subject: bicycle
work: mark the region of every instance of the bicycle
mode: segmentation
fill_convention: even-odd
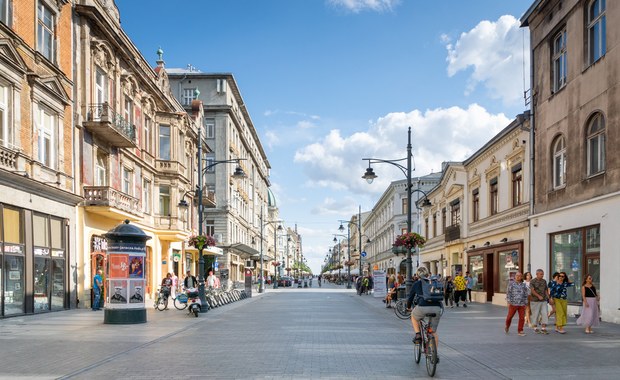
[[[154,307],[156,309],[160,311],[162,311],[166,309],[168,305],[168,302],[169,292],[162,292],[161,288],[157,290],[155,298]]]
[[[397,317],[404,320],[405,319],[409,319],[411,315],[411,310],[407,308],[407,301],[404,299],[398,299],[395,304],[393,308],[395,313]]]
[[[421,343],[414,343],[414,357],[416,364],[419,364],[422,352],[425,354],[426,365],[427,371],[430,377],[434,376],[436,370],[436,366],[438,362],[438,357],[436,341],[434,331],[430,324],[430,320],[425,320],[428,318],[436,317],[437,313],[427,313],[424,318],[419,321],[420,325]]]

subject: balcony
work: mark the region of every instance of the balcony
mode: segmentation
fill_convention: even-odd
[[[119,114],[106,102],[102,104],[92,104],[87,107],[87,121],[84,122],[84,127],[89,131],[96,135],[100,139],[105,141],[115,147],[126,148],[134,147],[137,145],[136,138],[136,127],[127,121]]]
[[[166,174],[170,174],[180,176],[185,176],[187,171],[185,165],[184,165],[177,161],[163,160],[158,159],[156,162],[156,169],[161,173]]]
[[[17,168],[18,152],[13,150],[8,149],[0,145],[0,168],[11,171],[15,171]]]
[[[447,226],[445,230],[445,242],[449,242],[460,239],[460,225],[456,224],[458,225]]]
[[[87,211],[105,216],[111,218],[136,220],[141,219],[143,215],[140,209],[139,200],[122,192],[107,186],[84,186],[84,205]]]
[[[215,195],[215,192],[204,190],[203,193],[203,207],[206,208],[213,208],[217,207]]]

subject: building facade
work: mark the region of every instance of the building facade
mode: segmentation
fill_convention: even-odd
[[[445,163],[442,177],[439,185],[428,193],[432,206],[423,208],[423,235],[429,240],[421,251],[423,264],[445,276],[454,276],[457,271],[469,271],[476,280],[476,286],[472,295],[477,301],[505,304],[505,295],[508,283],[516,273],[528,271],[530,244],[528,231],[530,158],[529,151],[529,113],[519,115],[516,119],[465,161]]]
[[[204,182],[207,188],[215,194],[216,203],[215,207],[208,209],[205,214],[207,233],[212,234],[223,249],[223,256],[219,258],[219,268],[229,272],[228,279],[234,281],[240,281],[248,260],[257,260],[263,246],[263,262],[268,255],[275,259],[275,250],[269,255],[269,245],[273,246],[273,229],[277,227],[277,209],[273,195],[269,191],[269,171],[271,167],[246,107],[235,79],[231,73],[203,73],[190,65],[184,69],[168,69],[172,92],[177,99],[186,107],[197,97],[204,103],[205,113],[203,122],[207,144],[214,150],[204,157],[209,168],[205,173]],[[239,165],[246,174],[246,178],[239,180],[230,180],[236,165],[219,162],[240,159]],[[263,275],[273,272],[273,267],[263,268]]]
[[[76,304],[74,275],[80,250],[76,248],[76,206],[81,200],[75,193],[75,179],[76,163],[73,154],[74,137],[72,108],[74,81],[72,69],[72,11],[70,1],[7,1],[0,2],[0,219],[0,317],[63,310]]]
[[[618,24],[620,17],[620,4],[614,1],[594,0],[536,0],[521,19],[522,26],[530,29],[532,81],[531,103],[534,131],[533,139],[535,156],[533,191],[533,212],[531,216],[531,236],[535,249],[532,253],[532,269],[543,268],[547,274],[564,271],[576,286],[568,290],[569,313],[577,313],[581,302],[581,284],[587,274],[591,274],[601,297],[601,311],[603,320],[620,323],[620,295],[615,291],[620,285],[620,279],[614,271],[620,266],[614,235],[620,226],[620,152],[614,148],[620,141],[618,95],[620,75],[617,70],[620,60]]]

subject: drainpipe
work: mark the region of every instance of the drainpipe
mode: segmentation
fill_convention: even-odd
[[[535,117],[536,101],[534,91],[534,53],[532,33],[530,33],[530,86],[531,90],[530,111],[530,131],[529,135],[530,163],[530,197],[529,201],[530,205],[529,216],[534,215],[535,181]],[[529,224],[530,234],[529,232],[528,265],[528,271],[532,272],[531,265],[532,239],[531,228],[532,230],[532,222],[530,218]]]

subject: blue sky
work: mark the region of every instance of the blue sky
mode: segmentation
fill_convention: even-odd
[[[439,171],[442,161],[459,161],[468,157],[524,110],[523,89],[529,87],[529,61],[529,34],[519,27],[518,20],[534,0],[452,0],[438,1],[402,0],[234,0],[178,2],[158,0],[116,0],[123,28],[148,61],[155,65],[157,48],[162,47],[167,67],[186,67],[189,63],[204,72],[229,72],[234,75],[272,166],[271,179],[281,215],[288,226],[297,225],[304,242],[304,252],[312,269],[318,272],[341,219],[349,219],[362,205],[362,211],[370,210],[391,181],[403,179],[403,173],[388,165],[376,166],[375,171],[380,177],[370,186],[361,177],[366,165],[361,159],[365,157],[396,159],[406,157],[406,127],[412,126],[415,177]]]

